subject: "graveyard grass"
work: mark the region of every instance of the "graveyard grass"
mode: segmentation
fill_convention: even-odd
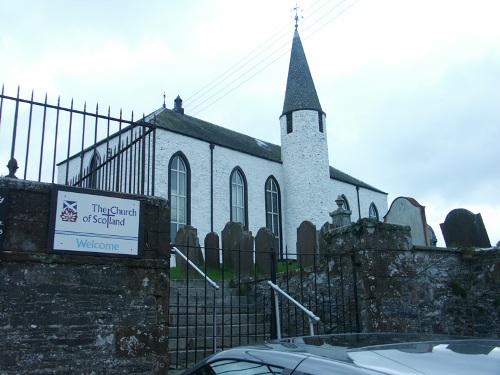
[[[215,270],[203,270],[211,280],[215,281],[228,280],[232,280],[235,278],[234,271],[230,269],[224,269],[224,272]],[[291,263],[285,260],[283,261],[278,261],[278,273],[284,273],[298,269],[298,262],[294,261]],[[170,270],[170,279],[176,280],[180,280],[185,279],[180,267],[172,267]],[[190,279],[203,279],[203,275],[198,274],[195,276],[189,276]]]

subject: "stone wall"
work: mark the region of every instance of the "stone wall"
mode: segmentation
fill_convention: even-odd
[[[286,288],[291,296],[304,304],[321,318],[319,332],[405,332],[500,337],[500,249],[458,249],[412,246],[411,227],[383,223],[367,219],[363,219],[347,227],[331,231],[325,235],[326,254],[313,266],[302,269],[298,272],[279,276],[277,281],[279,286]],[[284,335],[294,335],[295,326],[305,319],[302,313],[283,313],[282,327]],[[269,293],[267,285],[261,283],[260,292]]]
[[[341,231],[330,232],[327,238],[329,255],[351,253],[351,257],[343,257],[343,264],[336,264],[332,271],[342,271],[344,275],[356,273],[359,308],[363,332],[420,332],[500,337],[500,249],[454,249],[411,246],[410,228],[366,220],[362,220]]]
[[[169,238],[169,207],[165,200],[145,197],[145,225],[146,247],[142,258],[112,257],[47,253],[47,246],[51,185],[0,178],[0,187],[8,189],[7,217],[5,221],[3,250],[0,254],[0,374],[67,373],[92,374],[106,373],[163,374],[168,373],[168,348]]]

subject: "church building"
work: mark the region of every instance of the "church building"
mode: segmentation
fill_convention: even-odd
[[[387,211],[387,194],[380,190],[329,165],[326,115],[320,103],[299,34],[296,27],[294,33],[283,108],[277,124],[268,126],[281,126],[281,146],[245,135],[185,114],[180,96],[176,97],[172,111],[164,106],[145,118],[148,123],[154,118],[157,129],[155,143],[155,164],[154,195],[167,198],[171,206],[171,238],[173,243],[178,229],[190,224],[197,229],[201,244],[209,231],[220,234],[227,222],[239,222],[255,235],[260,228],[267,227],[274,233],[279,253],[296,253],[297,228],[304,221],[310,221],[318,230],[327,222],[331,222],[330,213],[338,208],[335,201],[339,197],[343,198],[344,208],[352,211],[351,220],[355,221],[363,217],[371,217],[381,220]],[[83,157],[89,165],[96,159],[89,152]],[[102,143],[93,151],[106,155],[106,149]]]

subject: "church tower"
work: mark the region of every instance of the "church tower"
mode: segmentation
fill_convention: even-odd
[[[288,253],[296,253],[297,227],[305,220],[311,221],[319,231],[322,225],[329,220],[330,201],[328,189],[330,177],[326,128],[326,116],[321,107],[319,100],[296,25],[293,40],[283,110],[280,120],[281,134],[281,147],[284,177],[283,201],[284,213],[284,233],[285,241],[288,245]]]

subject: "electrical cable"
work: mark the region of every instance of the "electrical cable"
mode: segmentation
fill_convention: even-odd
[[[276,36],[282,34],[284,29],[288,29],[288,25],[281,28],[279,32],[248,54],[242,59],[188,99],[191,99],[198,95],[192,102],[203,101],[191,107],[191,110],[198,108],[211,99],[223,92],[225,93],[193,114],[194,115],[198,114],[229,94],[242,85],[257,75],[285,55],[286,52],[281,54],[252,75],[240,82],[235,87],[229,88],[233,85],[278,53],[279,51],[288,46],[288,42],[275,50],[242,74],[218,91],[207,98],[202,100],[209,92],[213,90],[250,63],[281,40],[285,36],[281,35],[276,41],[272,41]],[[304,40],[315,34],[327,25],[332,22],[342,14],[358,2],[360,0],[356,0],[311,33],[303,38]],[[250,56],[264,46],[271,41],[272,43],[259,53],[230,74],[228,73]],[[342,0],[318,19],[323,19],[334,11],[347,0]],[[316,13],[328,3],[328,1],[311,13]],[[214,85],[204,93],[197,95],[216,82],[218,83]],[[315,24],[303,29],[306,31],[312,28]],[[225,76],[227,73],[227,77],[218,82],[219,79]],[[191,101],[186,107],[193,104]],[[315,5],[320,3],[316,1]]]

